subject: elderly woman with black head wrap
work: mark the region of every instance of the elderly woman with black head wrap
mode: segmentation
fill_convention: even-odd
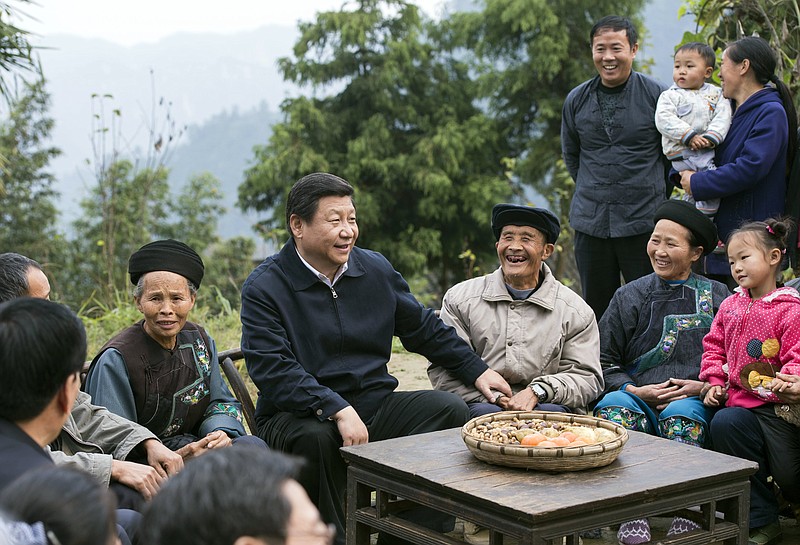
[[[721,303],[730,293],[725,285],[692,272],[692,265],[717,246],[717,230],[712,222],[687,201],[668,200],[657,209],[654,220],[655,226],[647,245],[647,250],[654,272],[619,288],[599,323],[600,335],[600,360],[605,382],[605,394],[594,408],[595,416],[618,422],[627,428],[702,447],[707,438],[712,411],[703,405],[700,396],[704,383],[698,380],[703,349],[702,342]],[[618,534],[619,542],[626,545],[648,542],[651,537],[647,520],[639,519],[622,524]],[[685,518],[675,517],[669,535],[686,532],[698,527]]]
[[[165,445],[187,457],[197,455],[208,449],[224,447],[240,440],[264,443],[259,439],[246,435],[242,422],[241,408],[222,380],[214,341],[202,327],[187,320],[204,274],[204,265],[201,258],[193,249],[181,242],[173,240],[160,240],[145,245],[129,258],[129,271],[135,303],[145,318],[119,333],[104,346],[92,362],[84,387],[96,403],[121,416],[145,426],[158,436]]]

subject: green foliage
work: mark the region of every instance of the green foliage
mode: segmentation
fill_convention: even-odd
[[[109,165],[91,191],[90,196],[81,201],[82,215],[73,225],[76,236],[71,245],[71,253],[81,258],[73,260],[70,272],[77,276],[70,279],[65,296],[74,304],[84,300],[92,288],[97,290],[95,298],[107,305],[114,301],[115,292],[126,287],[127,261],[130,255],[143,244],[151,240],[152,233],[158,232],[168,216],[167,200],[169,196],[166,168],[136,171],[132,162],[125,160],[119,160]]]
[[[25,14],[17,7],[13,7],[10,2],[0,1],[0,70],[3,74],[0,78],[0,96],[10,101],[14,99],[14,94],[9,86],[11,79],[8,74],[20,74],[20,72],[33,72],[38,79],[41,75],[41,70],[34,53],[34,49],[29,40],[29,32],[19,27],[14,21]],[[31,0],[16,0],[15,4],[32,4]]]
[[[697,41],[708,43],[720,52],[729,43],[744,36],[757,35],[767,40],[778,55],[778,74],[789,87],[794,97],[796,106],[800,106],[800,67],[797,62],[800,57],[800,6],[797,0],[749,0],[745,2],[730,0],[688,0],[681,6],[680,14],[693,16],[697,24],[696,33],[686,33],[682,42]]]
[[[20,97],[12,101],[9,118],[0,125],[0,156],[7,160],[0,173],[0,252],[12,250],[25,255],[35,256],[44,266],[57,257],[60,239],[55,228],[57,210],[54,203],[55,193],[53,176],[46,170],[51,159],[61,153],[55,148],[47,145],[54,122],[47,115],[49,97],[44,88],[44,80],[24,86],[24,91]]]
[[[460,48],[475,72],[479,86],[492,115],[509,143],[508,156],[513,158],[513,175],[520,183],[530,186],[547,199],[547,204],[561,219],[563,236],[560,245],[565,251],[551,258],[550,264],[562,280],[570,267],[572,244],[568,242],[568,213],[573,188],[572,181],[559,164],[561,156],[560,129],[563,103],[570,89],[597,74],[592,61],[589,36],[592,25],[603,16],[614,13],[637,21],[637,16],[645,4],[645,0],[606,0],[591,2],[580,0],[482,0],[480,11],[458,13],[442,23],[443,33],[448,39],[451,48]]]
[[[172,217],[177,219],[172,223],[163,223],[155,228],[157,233],[161,238],[172,238],[182,241],[200,253],[204,251],[218,240],[216,227],[219,216],[224,213],[224,209],[219,203],[221,199],[220,181],[211,174],[206,172],[193,176],[183,188],[175,199],[170,199],[168,205]]]
[[[216,295],[214,300],[206,299],[206,303],[212,310],[224,310],[229,308],[238,309],[241,303],[241,288],[248,275],[252,272],[254,265],[252,261],[252,257],[255,251],[255,243],[252,239],[243,237],[234,237],[220,244],[215,245],[210,256],[205,259],[206,273],[203,285],[204,291],[213,291]]]
[[[342,176],[355,185],[361,235],[358,244],[383,252],[405,276],[430,273],[438,294],[464,276],[459,256],[468,248],[482,260],[494,260],[493,242],[489,225],[489,204],[509,198],[513,191],[502,162],[506,148],[502,128],[479,107],[477,90],[467,64],[443,43],[435,25],[422,19],[416,7],[401,0],[363,0],[345,5],[355,9],[321,13],[313,23],[302,23],[293,58],[282,59],[279,64],[286,80],[313,88],[313,96],[288,99],[282,106],[286,121],[274,126],[269,144],[255,149],[255,161],[239,191],[240,206],[273,213],[263,224],[265,232],[282,227],[286,193],[297,179],[313,171],[329,171]],[[317,90],[336,89],[336,93],[318,98]]]

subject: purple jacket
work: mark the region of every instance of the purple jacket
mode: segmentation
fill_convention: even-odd
[[[768,87],[753,95],[735,110],[727,139],[717,148],[716,157],[717,169],[695,173],[691,179],[692,195],[698,200],[721,198],[720,207],[715,219],[720,238],[724,243],[730,233],[744,221],[761,220],[782,214],[785,206],[786,186],[786,167],[788,140],[788,123],[786,113],[776,89]],[[726,255],[711,254],[707,261],[708,272],[714,274],[731,274]]]

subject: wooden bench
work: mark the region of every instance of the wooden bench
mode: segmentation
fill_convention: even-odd
[[[219,365],[230,385],[234,395],[241,404],[245,420],[251,433],[256,432],[255,412],[255,408],[245,382],[242,376],[234,362],[244,359],[241,348],[237,348],[226,350],[218,353],[217,357]],[[86,361],[81,371],[81,383],[83,383],[88,372],[91,361]]]

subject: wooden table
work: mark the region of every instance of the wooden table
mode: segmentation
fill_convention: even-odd
[[[555,474],[489,465],[474,458],[461,439],[460,429],[447,430],[342,448],[341,452],[348,464],[347,505],[347,545],[369,545],[371,534],[377,531],[389,533],[421,545],[464,543],[451,535],[437,533],[398,517],[396,513],[410,504],[428,506],[490,529],[491,544],[502,545],[504,538],[512,538],[522,545],[543,545],[566,535],[566,544],[577,544],[579,532],[637,518],[668,513],[699,505],[698,519],[703,528],[659,543],[706,545],[713,542],[747,545],[748,540],[749,476],[757,471],[757,463],[634,432],[617,460],[603,468]]]

